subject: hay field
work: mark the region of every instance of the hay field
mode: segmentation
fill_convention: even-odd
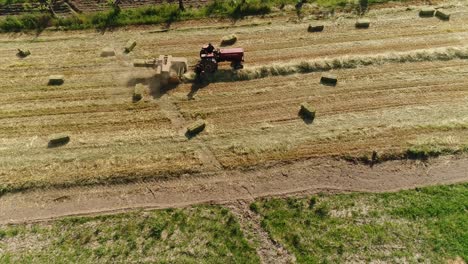
[[[298,23],[286,22],[290,18],[281,16],[269,18],[244,20],[231,27],[229,21],[201,21],[176,23],[169,32],[157,33],[155,26],[123,29],[103,34],[93,31],[45,32],[38,37],[25,34],[0,34],[0,89],[4,92],[0,98],[0,190],[6,191],[32,187],[59,186],[164,178],[215,171],[225,168],[243,168],[316,157],[359,157],[376,151],[380,154],[404,153],[409,147],[422,146],[459,150],[468,146],[468,61],[465,53],[452,57],[451,48],[466,50],[468,46],[468,5],[456,7],[450,21],[441,21],[435,18],[419,18],[416,10],[398,10],[369,14],[373,22],[368,30],[354,30],[355,18],[341,17],[325,21],[325,31],[317,34],[307,33],[308,22]],[[237,34],[239,39],[235,45],[246,50],[245,72],[264,66],[275,65],[279,68],[304,61],[342,60],[352,56],[365,60],[378,54],[384,57],[417,53],[446,52],[448,56],[422,57],[412,62],[393,60],[380,64],[330,70],[339,79],[336,88],[319,84],[321,72],[287,74],[234,82],[215,82],[203,87],[185,83],[169,91],[161,91],[162,98],[147,97],[138,103],[132,103],[132,88],[126,84],[132,76],[148,73],[130,67],[132,58],[156,57],[160,54],[187,57],[192,66],[196,61],[200,46],[208,41],[217,44],[226,32]],[[184,127],[200,117],[208,122],[205,131],[190,140],[184,136]],[[301,102],[307,102],[317,110],[316,118],[312,124],[306,124],[297,114]],[[47,140],[50,135],[64,132],[71,136],[71,142],[64,147],[47,149]],[[48,75],[63,74],[66,82],[61,86],[47,86]],[[102,58],[98,55],[105,46],[117,48],[117,57]],[[132,53],[123,56],[122,50],[128,39],[135,39],[138,44]],[[17,48],[29,49],[33,55],[21,60],[15,56]]]

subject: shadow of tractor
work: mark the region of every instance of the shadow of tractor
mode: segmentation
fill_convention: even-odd
[[[139,84],[143,84],[149,88],[149,95],[156,99],[161,97],[171,90],[176,88],[179,83],[173,82],[168,82],[167,80],[163,80],[159,75],[150,74],[146,73],[146,74],[135,75],[130,77],[127,81],[126,85],[131,88],[135,87],[135,85]]]

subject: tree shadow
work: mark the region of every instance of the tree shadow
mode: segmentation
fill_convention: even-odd
[[[102,35],[103,35],[107,32],[112,32],[116,27],[115,25],[109,24],[103,24],[105,25],[101,25],[96,27],[96,31]]]
[[[35,31],[35,39],[37,39],[42,33],[46,28],[44,27],[38,27]]]
[[[167,21],[166,21],[162,27],[162,31],[163,30],[166,32],[170,30],[171,26],[172,25],[174,21],[170,20],[169,20]]]
[[[100,22],[96,28],[97,31],[103,35],[108,31],[112,31],[112,29],[116,28],[118,23],[117,22],[121,11],[120,7],[118,5],[114,6],[113,6],[111,10],[106,14],[106,16],[103,21]]]

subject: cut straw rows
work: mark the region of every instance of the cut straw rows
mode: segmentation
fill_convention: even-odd
[[[405,63],[414,62],[437,61],[446,61],[456,59],[468,59],[468,46],[454,47],[431,49],[424,49],[407,52],[392,53],[388,53],[373,55],[366,55],[346,56],[335,58],[328,58],[317,60],[294,62],[286,64],[275,64],[267,66],[252,67],[237,71],[219,71],[210,77],[210,81],[217,81],[221,82],[247,80],[257,79],[272,76],[290,75],[292,74],[318,72],[327,71],[335,69],[344,69],[387,64],[388,63]],[[195,76],[190,76],[187,81],[193,81]]]

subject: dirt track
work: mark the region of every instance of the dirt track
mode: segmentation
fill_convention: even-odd
[[[387,162],[371,167],[363,165],[357,165],[337,160],[315,159],[250,171],[229,171],[214,173],[210,175],[193,175],[171,180],[142,182],[133,184],[42,190],[4,195],[0,200],[0,224],[46,220],[71,215],[81,215],[114,213],[134,209],[149,209],[179,207],[202,203],[226,204],[238,200],[251,200],[258,197],[291,195],[324,192],[343,192],[358,191],[375,192],[392,191],[430,185],[456,183],[468,181],[468,157],[444,157],[432,160],[427,163],[416,161],[397,161]]]

